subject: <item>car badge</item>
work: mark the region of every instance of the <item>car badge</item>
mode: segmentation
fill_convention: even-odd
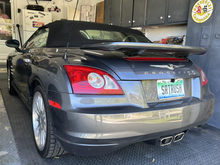
[[[177,65],[169,64],[167,65],[149,65],[152,67],[162,68],[166,68],[171,70],[175,70],[173,69],[183,67],[186,65]]]

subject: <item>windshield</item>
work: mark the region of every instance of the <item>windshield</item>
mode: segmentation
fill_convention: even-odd
[[[114,31],[95,30],[94,30],[80,30],[81,35],[85,38],[89,40],[98,40],[114,42],[136,42],[147,43],[151,43],[151,41],[145,37],[141,35],[129,33]]]

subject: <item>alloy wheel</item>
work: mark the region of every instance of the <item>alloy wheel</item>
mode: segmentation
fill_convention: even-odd
[[[41,152],[45,147],[46,142],[47,128],[47,121],[45,107],[43,98],[40,92],[36,92],[34,95],[33,101],[32,112],[32,116],[33,128],[35,140],[38,148]]]

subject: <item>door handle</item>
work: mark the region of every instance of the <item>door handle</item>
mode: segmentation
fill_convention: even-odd
[[[31,60],[29,59],[24,59],[22,60],[26,63],[31,63]]]

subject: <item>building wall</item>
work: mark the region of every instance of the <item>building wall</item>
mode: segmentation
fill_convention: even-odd
[[[45,7],[45,12],[46,12],[48,7],[49,9],[52,6],[58,6],[61,10],[62,11],[58,13],[56,12],[52,12],[53,21],[63,19],[67,18],[66,17],[66,10],[65,6],[66,4],[65,0],[55,0],[51,1],[38,1],[38,4],[44,7]],[[28,4],[29,1],[29,4],[36,4],[35,1],[31,0],[28,1],[24,0],[14,0],[15,2],[15,9],[14,11],[16,12],[15,15],[16,16],[18,17],[19,13],[18,15],[17,10],[18,8],[22,9],[26,8],[26,7]],[[17,21],[17,20],[18,19],[14,20]],[[54,3],[56,4],[53,4]]]
[[[64,0],[53,0],[51,1],[38,1],[38,4],[44,7],[46,12],[49,10],[47,9],[53,7],[51,6],[56,6],[61,9],[61,12],[52,12],[52,20],[54,21],[68,18],[68,9],[70,5],[73,8],[75,8],[77,0],[73,0],[72,2],[67,2]],[[28,4],[29,1],[29,4],[36,4],[34,0],[12,0],[14,1],[14,5],[12,11],[13,9],[15,17],[14,21],[15,25],[18,24],[20,24],[22,30],[22,25],[21,20],[22,14],[17,12],[19,8],[20,9],[25,9]],[[79,0],[78,8],[77,9],[79,10],[81,5],[97,5],[95,4],[104,0]],[[18,39],[19,39],[17,29],[15,31],[15,38]]]
[[[51,1],[38,1],[39,5],[41,5],[45,7],[45,12],[48,10],[46,9],[52,6],[58,6],[61,10],[62,11],[58,13],[56,12],[52,12],[53,21],[63,19],[67,19],[67,8],[68,6],[75,7],[76,5],[77,0],[73,0],[72,2],[67,2],[64,0],[55,0]],[[28,1],[31,4],[36,4],[34,0],[28,0],[30,1],[22,0],[14,0],[15,2],[15,10],[16,12],[18,8],[23,9],[28,5]],[[78,7],[78,11],[81,5],[95,5],[97,5],[95,4],[104,0],[79,0]]]

